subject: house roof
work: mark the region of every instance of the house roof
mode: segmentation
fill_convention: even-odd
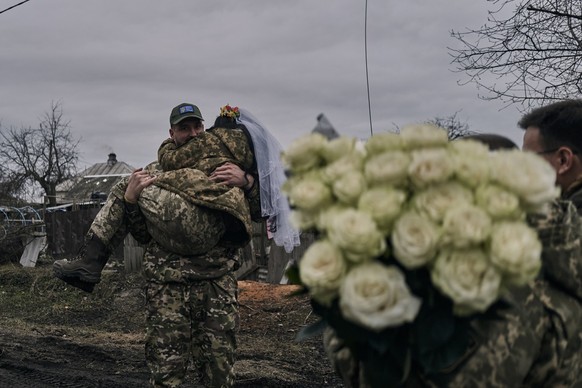
[[[135,168],[122,161],[117,161],[116,154],[114,153],[109,153],[107,162],[101,163],[97,163],[82,172],[78,175],[82,177],[93,176],[99,176],[126,175],[131,174],[134,169]]]
[[[97,163],[81,172],[78,176],[60,185],[56,190],[62,193],[60,202],[67,201],[84,201],[92,199],[100,200],[107,196],[113,186],[122,178],[131,174],[136,169],[125,162],[117,161],[116,154],[110,152],[107,162],[101,163]]]

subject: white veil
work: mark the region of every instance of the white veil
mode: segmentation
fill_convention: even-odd
[[[281,186],[286,179],[285,173],[280,159],[283,150],[280,144],[249,111],[239,108],[240,116],[237,121],[246,127],[253,143],[259,178],[261,210],[261,215],[268,218],[268,222],[275,244],[284,247],[287,253],[291,252],[295,246],[300,245],[299,233],[290,223],[290,207],[286,196],[281,193]]]

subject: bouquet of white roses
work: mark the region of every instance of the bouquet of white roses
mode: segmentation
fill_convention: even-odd
[[[377,350],[388,350],[400,336],[403,328],[417,333],[438,322],[435,316],[441,317],[443,325],[460,321],[472,314],[485,312],[509,287],[523,285],[535,278],[541,266],[541,246],[536,232],[527,225],[525,216],[530,212],[539,211],[559,194],[555,184],[555,173],[551,166],[537,155],[514,150],[489,151],[487,145],[471,140],[448,141],[447,131],[430,124],[405,126],[399,134],[385,133],[374,136],[363,145],[353,138],[341,137],[330,141],[318,134],[311,134],[295,141],[282,155],[291,175],[283,187],[293,208],[294,223],[302,230],[314,230],[318,236],[299,262],[299,280],[308,290],[318,313],[342,335],[369,342]],[[460,330],[442,341],[465,341]]]

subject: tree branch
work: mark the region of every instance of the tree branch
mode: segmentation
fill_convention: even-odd
[[[545,13],[552,14],[552,15],[564,17],[578,19],[578,20],[582,20],[582,16],[580,15],[576,15],[557,11],[553,11],[541,8],[537,8],[532,6],[528,6],[527,9],[529,11]]]

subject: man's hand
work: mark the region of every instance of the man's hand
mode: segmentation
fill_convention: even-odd
[[[145,171],[141,168],[134,170],[129,179],[127,187],[125,193],[125,201],[132,203],[137,203],[142,190],[152,184],[155,180],[155,176],[151,176],[149,172]]]
[[[243,188],[247,188],[251,186],[253,182],[252,179],[254,178],[249,174],[245,174],[245,172],[236,165],[232,163],[227,162],[214,170],[210,176],[210,179],[215,182],[231,186]]]

